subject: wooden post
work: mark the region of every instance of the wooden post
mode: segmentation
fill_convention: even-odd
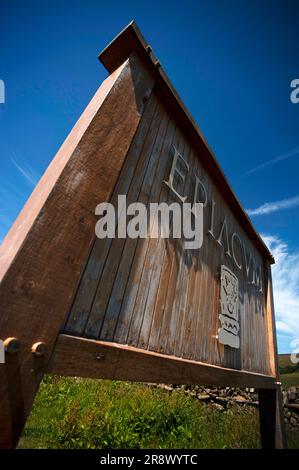
[[[95,238],[95,208],[99,203],[109,200],[153,87],[154,79],[136,53],[132,53],[103,83],[69,135],[37,186],[2,244],[0,251],[0,332],[2,341],[13,337],[19,348],[7,347],[4,364],[0,364],[0,448],[11,448],[15,446],[31,408],[35,395],[52,353],[56,340],[76,291],[81,275]]]
[[[269,330],[268,334],[269,342],[269,355],[272,359],[272,372],[275,376],[277,381],[275,389],[258,389],[261,441],[262,447],[266,449],[275,448],[280,449],[287,448],[282,395],[278,359],[275,321],[273,292],[271,266],[267,264],[265,272],[265,278],[267,287],[266,300],[266,312],[268,319],[268,326]]]
[[[258,389],[259,401],[260,429],[261,437],[261,444],[263,449],[279,449],[286,448],[286,441],[285,437],[283,415],[280,385],[275,389]]]

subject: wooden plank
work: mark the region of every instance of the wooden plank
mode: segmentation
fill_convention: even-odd
[[[217,276],[220,261],[213,256],[214,248],[209,237],[205,237],[204,242],[205,246],[199,252],[197,258],[192,260],[190,277],[186,294],[185,307],[186,311],[184,317],[184,334],[181,338],[181,344],[177,344],[176,351],[185,357],[205,362],[208,360],[206,348],[207,343],[210,343],[213,339],[208,323],[209,319],[213,318],[218,321],[218,314],[219,300],[215,295],[216,305],[216,309],[213,300],[212,290],[214,276]],[[204,184],[208,198],[212,199],[211,183],[207,177],[205,172],[199,163],[197,158],[195,158],[194,165],[194,171]],[[209,212],[205,207],[203,224],[206,231],[209,226]]]
[[[103,273],[102,277],[97,288],[97,292],[93,303],[91,311],[85,330],[86,337],[99,337],[105,317],[106,311],[116,278],[123,251],[127,245],[128,249],[127,255],[131,258],[131,251],[136,243],[136,240],[121,238],[117,238],[113,240],[111,247]],[[137,162],[136,179],[133,180],[132,189],[128,194],[128,204],[136,201],[138,197],[142,180],[150,188],[152,180],[154,176],[155,165],[151,157],[159,145],[160,139],[160,125],[163,133],[167,122],[167,115],[159,108],[153,129],[145,149],[143,153],[145,157]],[[113,328],[112,331],[108,334],[113,336]],[[124,265],[127,265],[126,260]],[[108,319],[109,322],[111,314]]]
[[[127,331],[130,334],[134,312],[136,308],[136,302],[138,293],[133,302],[133,295],[130,299],[131,310],[126,302],[126,297],[125,292],[132,289],[135,293],[132,281],[138,277],[138,273],[140,273],[139,290],[145,292],[149,290],[152,285],[151,281],[143,283],[141,272],[144,265],[144,261],[148,245],[152,241],[149,238],[136,240],[134,256],[132,260],[126,281],[123,285],[122,290],[122,298],[120,304],[122,313],[122,323],[127,322],[128,327]],[[173,126],[168,115],[164,127],[160,129],[161,138],[156,146],[155,151],[152,156],[153,162],[153,171],[151,174],[151,178],[147,178],[142,187],[139,201],[146,205],[148,210],[150,202],[156,201],[156,193],[159,188],[159,182],[162,182],[165,166],[167,162],[161,153],[165,140],[171,140],[174,132]],[[140,335],[141,324],[144,318],[144,308],[137,308],[138,313],[139,323],[133,335],[134,342],[138,343]],[[118,316],[115,323],[115,327],[119,326],[119,319]],[[130,343],[129,335],[127,341]],[[117,308],[116,312],[121,311]],[[148,226],[148,231],[151,229]],[[124,260],[127,258],[123,256]],[[131,327],[129,328],[130,323]]]
[[[55,374],[110,379],[157,383],[198,384],[207,384],[213,386],[221,386],[246,387],[257,386],[261,388],[275,388],[275,378],[258,374],[215,366],[144,350],[125,345],[96,340],[92,340],[64,335],[60,335],[57,342],[52,358],[46,371]]]
[[[137,130],[146,101],[154,85],[154,80],[134,53],[128,60],[111,76],[102,85],[54,159],[1,246],[1,261],[0,270],[2,282],[0,288],[0,302],[2,313],[0,320],[1,338],[17,337],[21,345],[20,351],[7,359],[6,364],[1,366],[0,385],[0,447],[14,447],[32,404],[33,399],[51,353],[60,328],[74,296],[94,238],[95,217],[94,211],[97,204],[110,198],[132,140]],[[38,358],[31,353],[31,346],[38,341],[46,342],[46,353]]]
[[[92,249],[75,297],[69,313],[63,330],[73,334],[83,335],[86,324],[88,320],[98,285],[101,278],[112,242],[111,238],[100,240],[95,237]],[[144,148],[147,144],[149,136],[152,132],[153,123],[156,128],[156,122],[158,101],[153,92],[147,104],[135,137],[133,141],[114,189],[110,202],[116,207],[118,194],[127,194],[132,185],[136,192],[136,178],[133,185],[132,184],[137,162],[141,165],[144,153]]]
[[[142,277],[145,281],[146,290],[139,286],[139,291],[144,299],[143,303],[144,307],[138,335],[138,340],[131,340],[130,344],[142,348],[147,349],[152,331],[152,326],[154,318],[156,299],[161,278],[164,258],[167,256],[167,240],[161,237],[161,227],[157,221],[158,226],[159,238],[152,238],[148,241],[145,257],[145,261],[143,266]],[[172,119],[170,125],[170,131],[164,142],[162,153],[160,157],[159,168],[151,196],[150,202],[158,202],[160,204],[165,202],[170,203],[170,197],[166,185],[162,182],[167,180],[170,167],[169,153],[174,151],[173,147],[178,137],[179,132]],[[149,230],[154,230],[154,223]],[[138,309],[135,304],[135,309],[138,313]],[[131,332],[131,337],[135,336]]]
[[[116,288],[112,293],[105,319],[104,329],[101,334],[100,339],[112,340],[117,322],[118,322],[118,316],[122,303],[125,290],[127,286],[127,282],[131,271],[134,258],[138,242],[138,239],[130,239],[128,238],[125,245],[115,284]],[[140,193],[137,200],[147,207],[154,179],[156,178],[157,167],[158,165],[161,146],[169,124],[169,117],[166,113],[163,117],[156,137],[154,146],[150,156],[150,160],[148,166],[144,179],[140,188]],[[143,223],[147,223],[147,214],[143,220]],[[141,243],[146,243],[145,239],[141,239]],[[115,306],[115,299],[117,299],[117,303]]]
[[[158,241],[158,245],[152,244],[154,252],[159,256],[160,270],[159,275],[156,279],[157,284],[152,302],[153,308],[154,309],[151,315],[151,323],[147,345],[148,349],[154,351],[158,351],[165,308],[165,304],[168,290],[168,286],[172,259],[172,253],[174,249],[174,244],[175,240],[163,239],[161,236]],[[173,144],[176,149],[180,152],[182,152],[185,145],[185,141],[181,132],[176,132]],[[163,184],[159,202],[165,202],[169,203],[171,200],[171,196],[167,188]],[[174,149],[168,146],[168,157],[170,161],[173,154]],[[168,174],[165,178],[166,182],[168,179]],[[169,170],[171,165],[168,165]],[[178,188],[179,191],[182,188]]]
[[[144,240],[140,239],[138,241],[134,259],[123,299],[120,313],[118,319],[114,336],[114,341],[120,342],[130,342],[130,327],[134,322],[134,312],[142,316],[143,312],[136,310],[136,301],[140,288],[144,266],[148,250],[149,243],[153,243],[157,240],[151,239]],[[160,195],[164,188],[158,186],[162,179],[162,177],[168,164],[166,156],[162,153],[159,158],[158,166],[156,174],[155,182],[150,193],[149,202],[155,202],[160,199]],[[166,136],[166,140],[171,145],[173,134],[173,127],[171,124],[168,128]],[[139,331],[137,329],[137,337],[131,336],[133,341],[138,342]],[[142,342],[144,340],[142,331]],[[142,321],[141,319],[140,319],[139,327]],[[146,347],[145,342],[142,347]]]
[[[160,272],[160,263],[161,259],[158,258],[160,252],[157,248],[159,239],[152,238],[146,245],[146,254],[140,279],[138,293],[136,298],[128,336],[128,344],[136,347],[141,340],[143,347],[147,347],[147,343],[146,339],[149,334],[152,321],[153,311],[150,306],[149,303],[153,306],[154,302],[157,282],[154,281],[158,279]],[[158,176],[155,180],[155,184],[154,193],[157,192],[157,185],[160,185],[160,202],[163,201],[166,188],[163,183],[164,170],[167,165],[167,158],[168,154],[164,152],[163,166],[160,165],[160,170]],[[160,152],[164,146],[166,152],[171,149],[171,145],[168,139],[163,141],[163,146],[160,150]],[[165,245],[170,241],[168,240],[160,238],[160,242]],[[169,138],[172,139],[172,133]],[[149,299],[149,295],[153,296]],[[151,230],[154,228],[151,225]]]
[[[165,294],[165,300],[163,303],[162,320],[160,328],[158,351],[169,355],[174,353],[174,345],[176,338],[177,315],[176,300],[179,304],[184,293],[182,282],[181,273],[186,265],[187,272],[186,273],[186,282],[190,275],[189,268],[185,263],[188,263],[189,253],[184,247],[184,241],[182,237],[181,239],[172,239],[164,241],[167,261],[163,266],[161,278],[160,293],[164,288],[164,279],[167,280],[167,286]],[[189,166],[190,170],[192,169],[191,161],[193,156],[192,151],[185,138],[182,143],[182,148],[181,152]],[[191,172],[189,170],[184,182],[178,190],[180,194],[187,194],[191,186]],[[169,190],[168,199],[169,203],[177,202]],[[165,272],[165,266],[167,270],[168,263],[169,265],[168,273]],[[181,323],[179,328],[183,329],[183,324]]]

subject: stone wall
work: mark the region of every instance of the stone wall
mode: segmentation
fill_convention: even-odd
[[[299,427],[299,386],[293,386],[287,390],[283,390],[283,400],[284,406],[285,422],[290,424],[290,425],[295,427]]]
[[[157,385],[151,384],[153,386],[165,389],[170,392],[180,389],[184,391],[185,394],[197,400],[206,405],[214,408],[222,412],[226,411],[234,406],[245,407],[249,406],[258,408],[258,395],[256,389],[224,388],[214,387],[192,386],[185,385],[181,386],[161,384]],[[283,390],[283,400],[284,406],[285,422],[294,427],[299,427],[299,386],[295,387],[291,387],[287,390]]]

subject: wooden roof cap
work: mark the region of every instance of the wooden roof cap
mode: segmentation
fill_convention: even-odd
[[[156,78],[157,90],[159,90],[167,107],[177,119],[189,138],[203,157],[201,161],[224,198],[231,208],[234,214],[257,248],[266,259],[272,264],[275,262],[272,255],[262,239],[253,226],[251,221],[235,194],[230,185],[217,161],[215,156],[205,139],[200,130],[169,80],[160,63],[153,54],[151,47],[144,38],[134,20],[121,32],[114,39],[99,55],[99,59],[110,74],[119,67],[129,56],[133,51],[137,52],[140,57]]]

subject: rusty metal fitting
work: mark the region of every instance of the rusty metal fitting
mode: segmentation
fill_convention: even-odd
[[[37,356],[41,356],[45,354],[46,348],[46,344],[43,342],[37,342],[35,343],[34,343],[31,349],[32,353],[36,355]]]
[[[6,353],[12,354],[18,352],[20,348],[20,341],[15,337],[10,337],[5,340],[4,341],[4,348]]]

